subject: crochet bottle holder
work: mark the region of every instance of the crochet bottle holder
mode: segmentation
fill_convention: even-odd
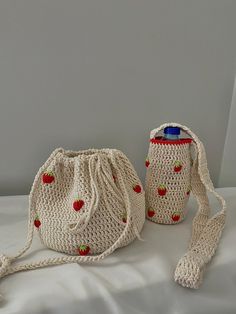
[[[177,265],[174,276],[176,282],[185,287],[194,288],[198,288],[202,281],[205,266],[211,259],[214,254],[217,247],[225,224],[226,212],[226,205],[225,201],[215,190],[209,174],[204,146],[197,136],[186,126],[176,123],[167,123],[151,131],[150,136],[150,146],[147,160],[146,161],[147,172],[146,179],[146,205],[147,217],[154,222],[161,223],[171,224],[179,222],[184,219],[186,212],[186,204],[188,199],[190,188],[193,195],[197,200],[198,204],[198,210],[193,220],[192,231],[188,252],[181,258]],[[181,129],[191,138],[175,141],[165,141],[165,143],[159,138],[155,138],[156,134],[166,127],[177,127]],[[207,194],[207,192],[212,193],[217,199],[222,209],[210,218],[211,210]],[[191,162],[190,145],[193,145],[193,162]]]
[[[150,138],[150,146],[146,163],[147,168],[146,183],[146,196],[147,218],[157,223],[166,224],[175,224],[180,222],[185,218],[187,211],[186,205],[189,198],[190,190],[191,168],[191,158],[190,147],[192,140],[191,138],[176,140],[164,140],[162,137]]]

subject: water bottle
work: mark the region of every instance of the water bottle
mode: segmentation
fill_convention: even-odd
[[[179,140],[180,132],[180,128],[178,127],[168,127],[164,128],[164,139],[167,140]]]

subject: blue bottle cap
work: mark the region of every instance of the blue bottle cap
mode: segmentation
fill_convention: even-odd
[[[165,128],[164,129],[164,134],[179,135],[180,135],[180,128],[178,127],[167,127]]]

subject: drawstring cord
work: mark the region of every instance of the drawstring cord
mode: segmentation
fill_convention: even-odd
[[[94,214],[98,208],[99,200],[99,188],[101,189],[105,204],[108,211],[114,220],[121,225],[126,224],[116,216],[112,210],[108,201],[107,193],[104,185],[109,185],[113,192],[115,196],[121,204],[125,204],[122,198],[119,194],[121,194],[119,190],[111,179],[111,174],[107,173],[105,165],[104,166],[105,160],[101,156],[97,154],[92,156],[89,161],[89,173],[92,191],[92,196],[90,206],[88,210],[81,216],[77,222],[71,223],[66,226],[68,231],[72,233],[82,233],[86,229],[91,218]],[[114,166],[120,174],[119,180],[123,180],[124,173],[121,173],[124,166],[117,162],[113,155],[112,161]],[[133,225],[136,236],[141,240],[136,224]]]
[[[122,225],[124,224],[114,213],[110,207],[107,197],[106,188],[103,186],[109,184],[113,192],[115,197],[123,204],[124,203],[115,190],[114,186],[114,182],[108,179],[111,175],[107,173],[106,168],[104,165],[105,160],[98,154],[91,156],[89,163],[89,173],[92,191],[91,192],[92,195],[89,209],[81,216],[79,218],[77,222],[71,223],[66,226],[68,231],[75,234],[81,233],[86,229],[88,225],[90,220],[95,213],[98,208],[99,200],[100,196],[99,188],[101,189],[105,204],[108,211],[112,217],[118,224]],[[119,169],[119,167],[116,168]],[[121,178],[122,180],[122,175]]]
[[[98,207],[99,201],[98,180],[98,172],[101,166],[101,161],[100,156],[96,154],[96,155],[91,156],[91,157],[89,161],[89,172],[91,188],[91,200],[89,209],[81,216],[79,218],[77,222],[68,224],[65,228],[70,232],[74,234],[77,233],[81,233],[86,229],[89,222],[92,216],[96,211]]]

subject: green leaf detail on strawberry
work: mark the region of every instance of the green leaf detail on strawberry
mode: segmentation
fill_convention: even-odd
[[[142,189],[140,185],[138,184],[133,187],[134,192],[138,193],[138,194],[142,192]]]
[[[157,191],[160,196],[165,196],[167,192],[166,186],[164,184],[160,184],[158,187]]]
[[[175,161],[174,166],[174,172],[180,172],[182,169],[182,165],[181,161],[177,161],[179,160]]]
[[[78,254],[82,256],[86,256],[89,252],[90,250],[89,246],[85,245],[80,245],[78,249]]]
[[[42,176],[42,180],[44,184],[51,184],[55,179],[55,178],[52,172],[51,171],[48,171],[44,172]]]
[[[84,201],[83,200],[78,198],[79,199],[76,199],[73,203],[73,209],[76,211],[80,211],[80,210],[84,205]]]

